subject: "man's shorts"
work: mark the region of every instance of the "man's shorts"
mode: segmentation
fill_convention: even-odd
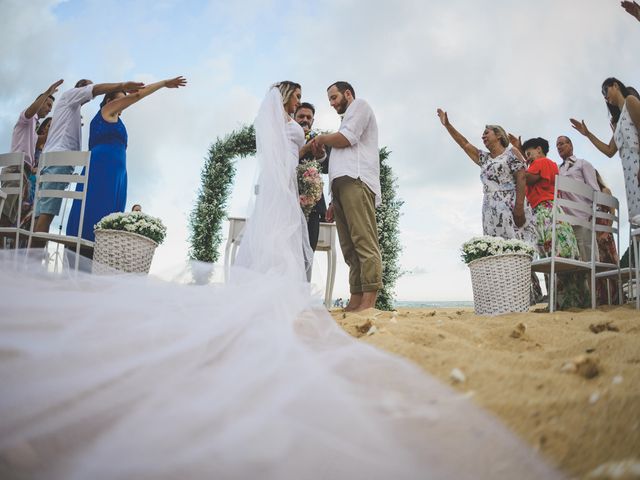
[[[59,214],[62,201],[62,199],[60,198],[43,197],[45,198],[38,198],[37,203],[35,216],[37,217],[43,213],[55,216]],[[66,175],[73,174],[75,168],[71,166],[50,166],[44,168],[40,174],[61,174]],[[40,190],[65,190],[69,184],[65,182],[45,182],[40,184]]]

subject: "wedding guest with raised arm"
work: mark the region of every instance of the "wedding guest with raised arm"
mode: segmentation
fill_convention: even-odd
[[[83,79],[78,81],[72,89],[68,90],[61,95],[53,115],[52,123],[43,152],[72,151],[80,151],[82,146],[81,123],[81,107],[96,96],[120,91],[131,92],[139,89],[145,85],[139,82],[109,83],[94,84],[91,80]],[[35,214],[37,218],[34,230],[38,232],[47,232],[54,217],[59,214],[62,199],[47,197],[38,202]],[[44,168],[42,173],[53,174],[69,174],[73,173],[73,168],[68,166],[50,166]],[[47,182],[42,184],[41,188],[49,190],[64,190],[69,184],[62,182]],[[33,246],[44,246],[44,242],[33,241]]]
[[[307,221],[309,240],[312,250],[315,251],[317,246],[319,235],[320,222],[324,221],[326,212],[326,203],[323,193],[320,199],[313,208],[310,213]],[[315,108],[313,104],[306,102],[302,102],[297,108],[295,112],[294,119],[303,129],[307,144],[313,140],[317,134],[312,129],[314,122],[315,112]],[[314,157],[313,152],[309,152],[300,159],[300,163],[310,160],[317,160],[321,165],[322,169],[322,173],[328,173],[329,157],[329,147],[317,158]]]
[[[640,6],[637,2],[633,1],[629,1],[625,0],[626,1],[621,1],[621,5],[623,9],[637,20],[640,21]]]
[[[596,148],[609,157],[613,157],[619,150],[624,176],[629,219],[633,224],[640,224],[640,100],[629,92],[626,86],[616,78],[610,77],[605,80],[602,85],[602,93],[609,111],[611,124],[615,127],[613,136],[608,144],[603,142],[590,131],[583,120],[570,119],[572,126],[583,135],[587,137]]]
[[[317,152],[324,146],[332,147],[329,168],[329,177],[332,199],[326,214],[327,221],[331,222],[335,219],[340,244],[345,261],[349,267],[349,281],[351,297],[345,311],[359,311],[375,307],[378,290],[382,289],[382,260],[379,246],[375,208],[381,203],[378,133],[376,118],[370,105],[363,99],[357,98],[353,86],[346,81],[338,81],[328,86],[327,93],[330,104],[343,118],[338,132],[316,136],[312,143]]]
[[[30,189],[29,184],[29,178],[36,169],[36,147],[38,139],[37,130],[38,120],[46,117],[51,110],[55,99],[54,95],[64,80],[58,80],[50,86],[42,93],[24,110],[20,114],[14,126],[10,151],[24,154],[23,200],[28,201]],[[7,226],[15,225],[18,218],[18,212],[23,206],[19,204],[19,195],[8,195],[0,216],[0,226]],[[22,170],[20,166],[10,166],[3,169],[3,173],[18,173]],[[19,181],[6,181],[1,184],[6,187],[15,187],[19,185]]]
[[[127,184],[126,151],[128,140],[127,130],[120,117],[123,111],[144,98],[163,88],[173,89],[186,86],[187,82],[182,76],[160,81],[141,88],[128,95],[124,89],[107,93],[101,103],[100,109],[90,123],[89,148],[91,152],[91,166],[89,174],[82,232],[81,237],[90,241],[95,241],[94,227],[103,217],[115,212],[124,212],[127,198]],[[69,217],[66,231],[67,235],[74,236],[78,234],[80,215],[80,200],[74,200]],[[78,185],[77,190],[82,192],[82,185]]]
[[[526,140],[521,147],[527,160],[528,167],[526,172],[527,190],[527,199],[534,211],[538,254],[542,258],[551,256],[553,233],[553,213],[556,208],[554,200],[555,179],[559,172],[557,164],[547,157],[549,150],[549,142],[545,139],[539,137]],[[563,273],[556,276],[556,308],[561,310],[573,307],[584,308],[590,306],[590,296],[587,278],[583,273]],[[556,235],[555,250],[555,256],[572,259],[580,259],[580,253],[575,235],[572,226],[565,222],[557,222],[555,230]],[[519,140],[514,137],[510,136],[513,144],[519,146]]]
[[[571,139],[566,136],[562,135],[557,138],[556,145],[557,151],[559,155],[563,160],[559,168],[559,175],[567,177],[579,181],[591,187],[594,191],[598,191],[599,187],[596,175],[596,171],[592,164],[586,160],[579,158],[574,155],[573,145]],[[578,244],[581,260],[589,261],[591,257],[591,230],[579,225],[574,225],[573,228]],[[564,210],[569,214],[587,221],[591,221],[591,214],[584,211],[565,207]],[[591,204],[591,199],[578,195],[562,192],[562,198],[581,203]]]
[[[532,211],[526,200],[526,165],[523,157],[517,149],[509,148],[509,139],[504,129],[496,125],[486,125],[482,135],[482,140],[486,150],[482,150],[473,145],[450,123],[447,112],[441,109],[436,110],[441,123],[454,140],[481,170],[480,175],[484,193],[482,211],[483,235],[520,239],[535,246],[536,242]]]

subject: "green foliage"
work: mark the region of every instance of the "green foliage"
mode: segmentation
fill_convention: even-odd
[[[395,283],[402,273],[399,262],[399,257],[402,249],[399,237],[399,228],[400,210],[404,202],[396,197],[397,179],[387,161],[390,153],[387,148],[380,148],[380,175],[382,202],[376,211],[376,216],[383,268],[382,273],[383,288],[378,293],[376,308],[383,310],[394,310]]]
[[[190,216],[190,248],[189,255],[191,259],[213,263],[218,260],[220,253],[220,246],[223,240],[222,229],[222,223],[226,220],[228,198],[231,191],[236,171],[235,162],[237,158],[255,155],[256,151],[254,128],[251,124],[229,134],[222,139],[218,138],[210,148],[201,173],[201,186],[198,193],[196,204]]]

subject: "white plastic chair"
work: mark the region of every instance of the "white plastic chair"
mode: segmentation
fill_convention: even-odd
[[[78,270],[81,246],[93,248],[94,243],[81,237],[83,226],[90,161],[90,152],[70,151],[63,152],[52,152],[42,153],[39,160],[39,167],[36,179],[36,188],[34,202],[34,211],[29,232],[28,248],[30,248],[33,238],[59,243],[67,247],[76,248],[75,269]],[[76,199],[81,201],[79,224],[77,236],[70,236],[47,232],[34,232],[36,205],[44,198],[60,198],[64,200]],[[61,174],[43,174],[42,170],[49,166],[60,166],[85,167],[85,173]],[[66,190],[42,189],[41,184],[46,182],[55,182],[68,183]],[[75,190],[74,184],[82,184],[84,189],[80,192]]]
[[[634,265],[632,268],[631,261],[629,267],[634,269],[635,279],[635,291],[636,309],[640,309],[640,261],[639,257],[640,253],[640,226],[632,224],[630,233],[631,239],[631,244],[630,246],[633,250],[633,255]],[[631,281],[629,286],[631,287]],[[631,288],[629,289],[631,292]]]
[[[565,209],[568,208],[573,212],[579,211],[591,216],[593,211],[593,202],[594,192],[592,188],[582,182],[563,176],[556,176],[554,193],[555,203],[553,213],[551,256],[534,260],[532,264],[532,272],[549,273],[549,312],[555,312],[556,274],[570,272],[594,272],[596,249],[591,248],[591,258],[587,260],[579,260],[560,257],[556,256],[556,226],[561,222],[569,223],[573,226],[581,226],[591,231],[591,246],[594,242],[594,235],[591,221],[566,213]],[[562,193],[568,193],[591,199],[591,202],[580,202],[562,198]],[[591,274],[592,308],[594,306],[595,284],[594,274]]]
[[[319,236],[318,243],[316,251],[323,251],[327,252],[327,260],[328,264],[327,273],[327,278],[325,284],[325,294],[324,303],[327,308],[331,308],[331,299],[335,281],[336,267],[336,228],[335,224],[329,223],[320,223]],[[229,279],[230,268],[234,264],[238,248],[241,243],[243,231],[246,225],[246,218],[238,217],[228,217],[229,225],[229,232],[225,248],[224,268],[225,282]]]
[[[619,223],[619,202],[617,198],[605,193],[595,190],[593,198],[593,204],[592,227],[593,231],[592,240],[592,250],[597,252],[597,237],[600,232],[610,233],[614,236],[617,252],[620,252]],[[619,304],[622,304],[622,273],[620,268],[619,255],[616,263],[608,263],[595,261],[595,255],[592,255],[594,260],[591,272],[592,276],[592,309],[596,306],[596,294],[594,287],[596,279],[603,279],[607,281],[607,290],[610,296],[608,284],[612,277],[617,277],[619,293]],[[598,223],[598,220],[604,220],[606,224]],[[612,302],[609,297],[609,304]]]
[[[15,247],[19,247],[19,237],[21,232],[20,227],[22,219],[23,192],[24,188],[24,160],[25,154],[21,152],[15,153],[0,154],[0,177],[1,187],[6,196],[13,195],[18,195],[18,207],[16,225],[12,226],[0,227],[0,238],[4,239],[6,237],[15,236]],[[15,167],[19,167],[19,172],[14,172],[10,173],[6,172],[6,167]],[[18,182],[17,186],[7,186],[5,182]]]
[[[3,210],[5,201],[6,201],[7,195],[3,190],[0,190],[0,213]]]

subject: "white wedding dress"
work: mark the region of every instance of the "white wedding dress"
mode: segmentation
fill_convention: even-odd
[[[496,419],[410,363],[347,336],[309,292],[304,270],[304,221],[297,200],[290,145],[279,90],[271,88],[256,119],[257,149],[261,167],[259,191],[230,282],[224,285],[189,285],[136,276],[55,275],[44,273],[39,263],[5,255],[0,261],[0,478],[101,479],[551,479],[562,477]]]

